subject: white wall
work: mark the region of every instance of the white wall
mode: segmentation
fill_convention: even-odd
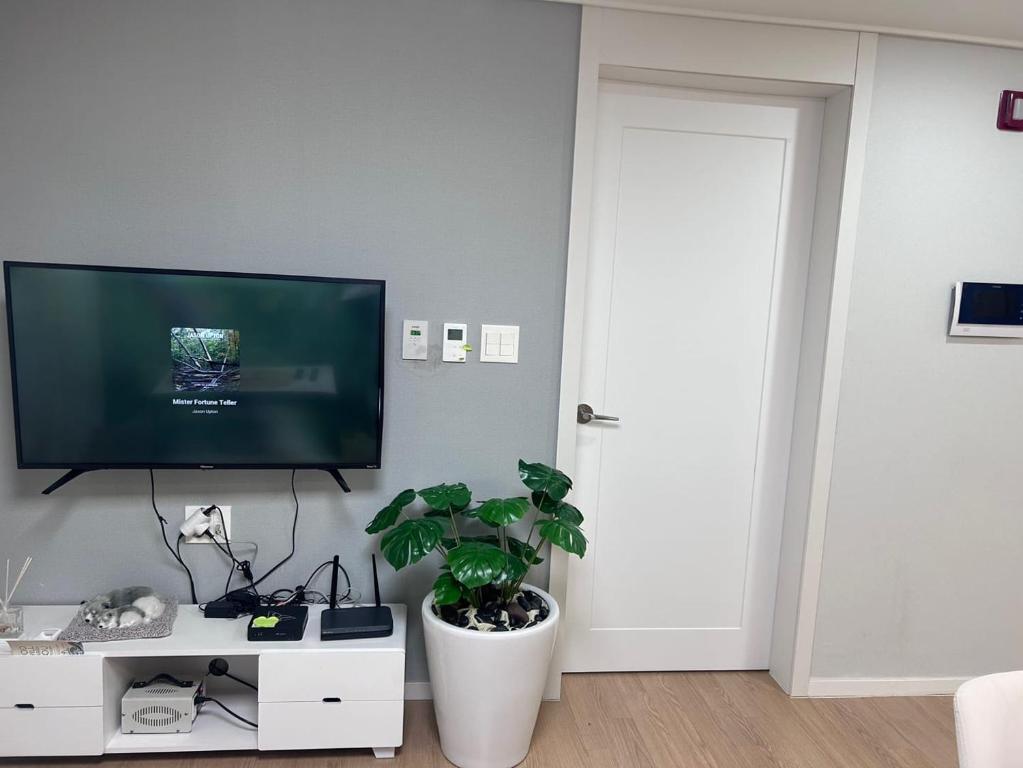
[[[1023,666],[1023,416],[1023,345],[1011,342],[951,341],[946,338],[951,285],[961,279],[1023,282],[1023,134],[1000,133],[994,127],[999,91],[1023,86],[1023,52],[883,37],[879,49],[850,312],[812,675],[816,677],[963,676]]]

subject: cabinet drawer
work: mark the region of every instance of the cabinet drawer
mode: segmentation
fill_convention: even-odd
[[[61,707],[26,709],[0,708],[0,757],[89,755],[100,755],[103,750],[103,708],[98,707]]]
[[[403,700],[391,701],[346,701],[331,703],[320,702],[270,703],[259,705],[258,736],[259,750],[356,748],[365,747],[396,747],[401,745],[403,733]]]
[[[404,695],[404,652],[274,652],[261,654],[259,664],[259,702],[322,702],[324,698],[337,698],[344,702],[355,700],[402,700]]]
[[[89,707],[102,705],[102,658],[97,656],[40,657],[5,656],[0,658],[0,708],[8,708],[20,704],[33,704],[36,708],[51,707]]]

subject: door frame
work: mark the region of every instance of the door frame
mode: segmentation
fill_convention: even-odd
[[[797,410],[790,463],[770,671],[781,687],[792,696],[808,695],[834,448],[852,272],[878,36],[873,34],[707,19],[585,6],[582,11],[557,444],[556,465],[571,476],[576,466],[576,406],[580,399],[581,356],[595,157],[599,82],[605,79],[743,93],[810,96],[826,99],[824,130],[798,385]],[[550,557],[550,591],[565,612],[573,609],[567,602],[568,554],[552,550]],[[559,699],[564,660],[556,647],[545,697]]]

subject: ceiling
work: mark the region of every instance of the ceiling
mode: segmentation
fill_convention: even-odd
[[[816,26],[885,32],[1023,47],[1023,3],[1019,0],[558,0],[611,7],[682,12],[694,15],[794,23]]]

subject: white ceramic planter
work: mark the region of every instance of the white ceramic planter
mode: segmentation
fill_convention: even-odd
[[[527,629],[504,632],[482,632],[456,627],[441,620],[432,611],[433,594],[428,594],[421,605],[429,671],[442,750],[449,761],[462,768],[510,768],[520,763],[528,753],[552,655],[560,616],[557,604],[549,594],[533,586],[523,585],[522,590],[532,590],[546,601],[550,609],[547,619]]]

